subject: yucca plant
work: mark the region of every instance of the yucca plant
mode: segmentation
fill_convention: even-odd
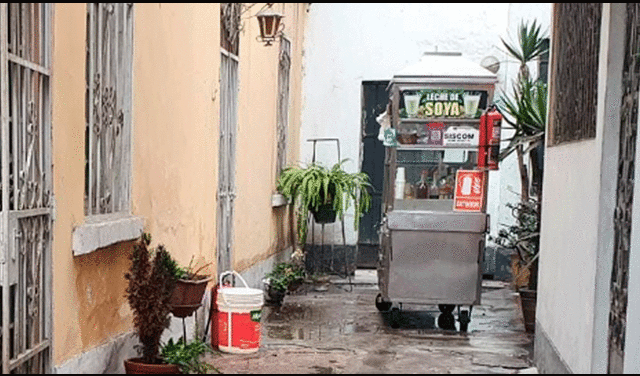
[[[509,139],[509,146],[500,152],[499,160],[501,161],[515,150],[519,167],[521,183],[521,202],[527,202],[529,195],[530,180],[527,167],[524,161],[524,156],[530,153],[532,166],[540,171],[541,166],[537,166],[536,149],[544,141],[547,107],[547,85],[539,80],[531,78],[527,64],[547,52],[548,48],[545,42],[547,35],[541,31],[540,25],[535,20],[532,22],[521,22],[518,32],[518,43],[510,44],[502,40],[504,46],[511,57],[518,61],[520,65],[518,75],[513,87],[513,93],[511,97],[503,94],[497,104],[500,111],[504,116],[505,121],[515,130],[514,136]],[[537,176],[541,176],[540,172],[536,171]]]
[[[277,188],[281,194],[295,203],[296,210],[298,241],[301,245],[305,245],[308,226],[307,222],[309,212],[317,212],[324,205],[329,205],[336,213],[336,217],[342,217],[352,204],[354,205],[354,230],[358,229],[361,216],[370,209],[371,197],[368,189],[372,187],[368,175],[362,172],[354,173],[347,173],[341,166],[349,159],[344,159],[330,169],[318,163],[311,163],[305,167],[297,166],[292,166],[283,170],[278,179]]]
[[[510,55],[517,60],[520,64],[519,72],[517,80],[525,79],[529,79],[529,70],[526,64],[541,56],[548,51],[548,47],[543,43],[547,36],[543,33],[541,33],[541,27],[535,19],[531,24],[523,22],[521,22],[518,31],[518,40],[517,44],[510,44],[501,39],[505,47]]]

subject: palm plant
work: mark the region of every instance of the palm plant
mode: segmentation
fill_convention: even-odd
[[[518,81],[529,78],[529,70],[526,64],[541,56],[548,51],[548,47],[543,41],[548,37],[541,33],[541,27],[535,19],[531,24],[522,22],[521,23],[518,30],[518,44],[510,44],[501,39],[509,54],[520,63]]]
[[[537,147],[543,143],[545,133],[547,110],[547,85],[541,81],[531,79],[527,64],[548,51],[548,47],[545,42],[547,36],[540,31],[540,27],[535,20],[531,23],[521,23],[518,33],[518,44],[510,44],[503,40],[502,41],[509,54],[520,63],[520,66],[517,79],[512,88],[513,92],[511,98],[506,95],[502,95],[498,104],[499,111],[507,115],[503,118],[515,131],[514,135],[509,139],[509,145],[501,151],[499,158],[501,161],[515,151],[517,155],[521,181],[521,202],[528,202],[529,196],[530,180],[527,167],[524,162],[524,155],[530,155],[533,167],[539,169],[533,154]]]
[[[358,229],[361,216],[370,209],[371,197],[368,190],[371,186],[368,175],[362,172],[354,173],[347,173],[341,166],[349,159],[344,159],[330,169],[318,163],[312,163],[305,167],[295,166],[289,167],[283,170],[279,177],[277,188],[280,193],[295,202],[296,208],[298,242],[302,245],[306,244],[308,212],[317,212],[322,206],[329,206],[336,212],[336,216],[342,217],[345,211],[353,204],[355,213],[354,220],[354,230]]]
[[[502,41],[509,54],[519,62],[520,66],[517,79],[513,86],[512,97],[503,95],[498,104],[499,109],[505,114],[504,119],[515,131],[506,148],[501,151],[498,160],[502,160],[515,151],[517,156],[521,182],[520,204],[514,205],[506,204],[511,208],[517,223],[499,231],[498,237],[492,239],[504,247],[516,250],[522,264],[530,271],[529,288],[535,290],[537,286],[537,278],[540,219],[540,199],[532,199],[529,194],[530,180],[527,167],[524,162],[524,156],[529,155],[534,174],[541,178],[541,166],[537,162],[537,149],[544,141],[547,117],[547,85],[541,81],[532,79],[527,64],[547,52],[546,35],[540,32],[540,27],[535,20],[531,23],[521,23],[518,33],[518,44],[512,44]]]

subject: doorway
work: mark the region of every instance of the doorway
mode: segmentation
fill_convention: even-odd
[[[385,147],[378,138],[380,125],[376,120],[377,116],[384,112],[388,101],[388,79],[379,81],[363,81],[361,92],[361,128],[362,160],[361,171],[369,175],[373,188],[371,192],[372,197],[370,210],[361,219],[358,235],[356,267],[366,269],[373,269],[377,267],[377,259],[380,246],[378,234],[378,230],[382,217],[382,199],[384,176]]]

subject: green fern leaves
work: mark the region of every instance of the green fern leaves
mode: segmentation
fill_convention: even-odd
[[[318,210],[320,205],[331,203],[338,217],[342,217],[353,203],[355,212],[354,229],[358,229],[361,216],[371,208],[371,198],[369,190],[372,187],[367,173],[347,173],[341,166],[349,159],[344,159],[329,169],[318,163],[312,163],[305,167],[293,166],[284,169],[278,179],[277,190],[285,197],[293,200],[296,205],[296,211],[299,243],[303,245],[306,243],[308,212]]]

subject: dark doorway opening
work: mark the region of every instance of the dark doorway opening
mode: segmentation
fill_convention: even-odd
[[[384,170],[385,148],[378,138],[380,126],[376,119],[385,109],[388,102],[388,89],[389,81],[363,81],[361,93],[362,118],[361,123],[361,140],[363,153],[361,171],[369,175],[373,188],[372,193],[372,203],[370,211],[364,215],[361,220],[358,235],[358,251],[356,261],[356,267],[369,269],[376,268],[380,244],[379,243],[378,230],[382,217],[382,196],[384,176]]]

